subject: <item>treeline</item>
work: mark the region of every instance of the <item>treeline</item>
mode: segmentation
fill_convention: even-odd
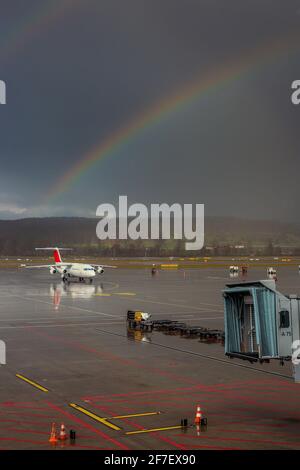
[[[32,256],[36,254],[35,247],[56,246],[74,248],[76,255],[119,257],[134,256],[150,257],[175,256],[258,256],[300,255],[300,228],[295,225],[261,221],[251,221],[242,219],[209,217],[205,218],[205,245],[202,250],[186,252],[185,247],[185,241],[179,240],[113,240],[99,241],[96,235],[96,226],[99,219],[55,217],[51,218],[38,218],[4,221],[0,221],[0,256]]]

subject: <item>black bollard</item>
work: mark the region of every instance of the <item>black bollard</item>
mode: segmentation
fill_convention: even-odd
[[[70,434],[70,440],[72,444],[74,444],[76,440],[76,431],[74,430],[70,430],[69,436]]]

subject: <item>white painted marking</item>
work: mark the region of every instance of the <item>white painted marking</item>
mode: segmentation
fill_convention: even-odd
[[[59,307],[62,308],[66,308],[73,309],[86,312],[92,313],[96,315],[113,317],[117,318],[121,318],[120,317],[115,315],[109,314],[102,312],[98,312],[91,310],[85,309],[78,307],[72,306],[62,303],[61,303]],[[21,299],[24,300],[26,300],[32,302],[37,302],[53,306],[53,303],[44,301],[29,297],[23,297],[16,295],[13,296]]]
[[[181,308],[183,307],[188,309],[195,310],[199,311],[202,310],[207,312],[208,309],[202,309],[198,307],[194,306],[186,305],[180,305],[172,303],[158,301],[148,300],[136,297],[135,300],[142,302],[149,303],[159,304],[163,305],[167,305],[172,306],[177,308]],[[214,312],[219,311],[217,312],[222,312],[222,310],[210,310]],[[203,305],[205,304],[201,304],[199,305]],[[217,306],[220,307],[220,305]]]
[[[122,321],[118,322],[105,322],[107,323],[99,322],[92,322],[88,323],[84,322],[85,323],[56,324],[36,325],[30,325],[30,324],[22,326],[6,326],[0,327],[0,330],[9,329],[20,329],[41,328],[46,328],[67,327],[72,327],[81,326],[86,327],[84,326],[103,325],[101,326],[120,324],[125,324],[123,323],[125,322]]]

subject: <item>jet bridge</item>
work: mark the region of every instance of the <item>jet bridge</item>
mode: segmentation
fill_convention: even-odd
[[[226,285],[223,294],[224,298],[225,342],[225,352],[227,356],[253,361],[268,362],[272,359],[278,359],[282,362],[293,359],[294,374],[296,382],[300,382],[300,365],[296,365],[297,359],[293,347],[299,345],[300,333],[299,329],[300,319],[300,298],[294,295],[286,296],[276,290],[275,280],[261,280],[252,282],[233,283]]]

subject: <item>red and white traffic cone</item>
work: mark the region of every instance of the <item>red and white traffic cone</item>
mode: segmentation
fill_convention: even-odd
[[[52,444],[56,444],[58,440],[56,434],[56,424],[54,423],[52,423],[51,427],[51,431],[49,441]]]
[[[195,421],[194,421],[196,425],[201,425],[202,415],[201,408],[198,404],[195,417]]]
[[[65,431],[65,426],[62,422],[60,429],[59,438],[59,440],[63,441],[67,439],[66,430]]]

